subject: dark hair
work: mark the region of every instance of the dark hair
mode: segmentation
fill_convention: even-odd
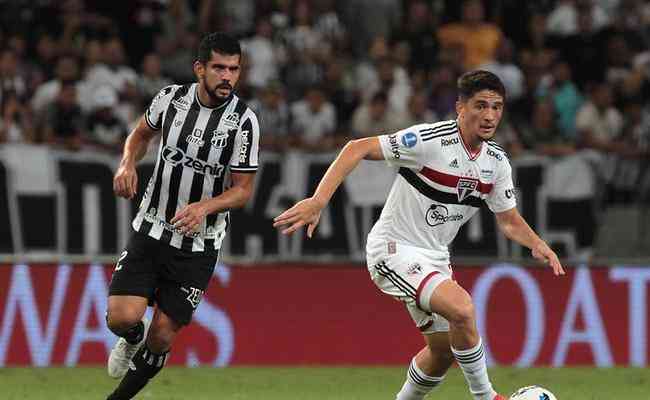
[[[493,73],[483,70],[476,70],[467,72],[460,76],[457,82],[457,86],[459,97],[462,101],[468,100],[470,98],[480,91],[485,90],[490,90],[495,92],[502,96],[505,102],[506,91],[502,81]]]
[[[204,36],[200,43],[198,51],[198,61],[204,64],[210,60],[213,52],[226,55],[237,55],[241,56],[241,48],[238,40],[228,34],[221,32],[215,32]]]

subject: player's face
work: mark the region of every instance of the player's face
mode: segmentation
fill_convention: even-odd
[[[232,92],[238,81],[241,72],[239,55],[229,55],[212,52],[212,57],[205,65],[197,61],[195,64],[195,71],[199,79],[200,83],[211,99],[218,102],[226,99]]]
[[[491,139],[494,135],[503,113],[504,104],[502,96],[494,91],[488,89],[477,92],[470,99],[458,101],[456,106],[460,124],[462,130],[467,132],[472,137],[476,137],[484,141]]]

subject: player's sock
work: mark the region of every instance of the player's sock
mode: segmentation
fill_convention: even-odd
[[[144,333],[144,322],[141,320],[133,326],[129,328],[122,332],[117,332],[113,331],[116,335],[125,339],[128,343],[133,345],[139,343],[143,339]]]
[[[480,337],[478,343],[472,348],[464,350],[457,350],[452,347],[452,351],[468,383],[470,391],[475,400],[492,400],[496,394],[491,385],[487,372],[486,359],[481,339]]]
[[[150,351],[146,345],[141,347],[133,357],[129,365],[129,370],[113,393],[109,396],[107,400],[126,400],[130,399],[138,393],[148,382],[152,378],[163,368],[169,353],[156,354]]]
[[[423,373],[417,365],[414,357],[409,366],[405,383],[400,391],[396,396],[396,400],[419,400],[424,399],[424,397],[441,383],[445,376],[439,377],[432,377]]]

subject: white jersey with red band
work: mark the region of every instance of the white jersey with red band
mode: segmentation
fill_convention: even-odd
[[[479,153],[471,154],[460,136],[457,121],[450,120],[429,124],[419,124],[392,134],[379,136],[382,152],[388,163],[398,168],[398,172],[380,217],[369,234],[369,238],[383,239],[388,242],[402,243],[431,250],[433,258],[443,263],[449,263],[448,246],[457,234],[460,227],[472,217],[484,202],[493,213],[502,212],[517,206],[510,165],[506,153],[499,145],[491,141],[484,142]]]

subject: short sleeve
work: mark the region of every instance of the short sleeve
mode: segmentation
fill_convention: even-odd
[[[149,106],[145,112],[145,120],[151,129],[156,130],[160,130],[162,127],[162,115],[169,104],[175,91],[174,89],[178,87],[177,85],[170,85],[160,90],[156,96],[152,100]]]
[[[516,207],[516,193],[512,178],[512,169],[506,157],[503,157],[502,161],[499,161],[500,167],[496,169],[500,172],[499,173],[493,187],[486,200],[487,205],[492,212],[497,213],[506,211]]]
[[[229,165],[230,171],[242,173],[250,172],[256,172],[258,167],[259,141],[259,126],[257,117],[249,108],[244,114],[238,130],[235,136],[232,156]]]
[[[385,160],[390,164],[397,167],[418,168],[422,165],[421,159],[424,152],[423,147],[424,145],[418,131],[415,127],[411,127],[394,133],[379,136],[379,141]]]

